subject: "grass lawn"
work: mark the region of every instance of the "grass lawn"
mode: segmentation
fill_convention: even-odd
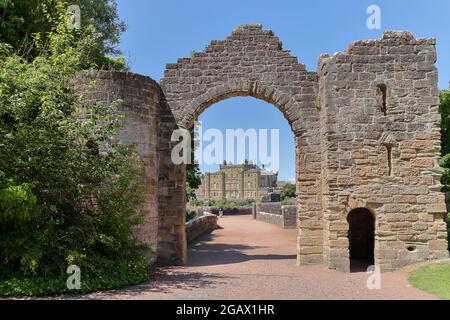
[[[450,262],[437,263],[439,264],[422,266],[415,270],[410,273],[408,279],[411,284],[415,287],[425,291],[433,294],[442,299],[450,300]]]

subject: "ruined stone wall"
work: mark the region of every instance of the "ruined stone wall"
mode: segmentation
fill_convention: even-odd
[[[347,51],[330,56],[322,56],[319,61],[321,116],[322,188],[326,231],[324,235],[325,244],[324,259],[329,267],[349,271],[349,252],[347,215],[352,209],[360,207],[369,209],[375,216],[375,262],[385,271],[393,270],[414,262],[447,257],[447,235],[444,217],[446,212],[444,196],[440,191],[441,170],[438,164],[440,153],[439,100],[437,82],[435,39],[416,39],[408,32],[392,32],[385,32],[381,40],[359,41],[352,43]]]
[[[320,161],[319,110],[314,106],[318,90],[318,78],[316,72],[308,72],[303,64],[299,64],[297,58],[291,55],[288,50],[283,50],[281,41],[269,30],[263,30],[260,25],[247,25],[237,28],[229,37],[221,41],[213,40],[203,52],[195,53],[189,58],[178,59],[177,63],[168,64],[161,84],[168,107],[171,111],[177,125],[184,128],[190,128],[198,115],[209,106],[224,99],[239,96],[251,96],[271,103],[282,112],[292,129],[296,144],[297,191],[299,204],[299,229],[298,264],[322,263],[323,259],[323,233],[320,178],[321,165]],[[181,179],[175,183],[180,184]]]
[[[159,118],[160,112],[159,102],[161,94],[159,86],[156,82],[147,77],[130,73],[102,71],[92,71],[79,74],[76,83],[76,90],[87,95],[85,101],[89,103],[102,103],[109,105],[121,99],[119,111],[125,115],[123,126],[119,133],[118,138],[119,143],[128,144],[136,143],[137,149],[143,165],[143,171],[141,176],[145,183],[146,189],[146,198],[140,209],[144,215],[144,223],[135,229],[135,235],[153,247],[154,251],[158,250],[158,166],[159,162],[158,139]],[[155,260],[156,256],[152,255],[151,260]]]
[[[330,56],[324,55],[319,58],[318,73],[310,72],[283,48],[280,41],[270,30],[264,30],[258,25],[239,27],[223,41],[214,41],[201,52],[168,65],[161,86],[149,78],[129,73],[113,72],[94,72],[90,74],[98,84],[93,90],[88,87],[88,77],[82,77],[77,84],[78,90],[91,90],[90,100],[110,103],[117,99],[123,99],[122,110],[128,115],[118,139],[124,143],[137,142],[139,152],[144,164],[143,176],[149,191],[143,209],[146,222],[136,230],[136,234],[157,249],[158,259],[164,263],[186,263],[186,166],[172,164],[171,151],[176,142],[171,141],[173,130],[180,128],[190,128],[198,115],[207,107],[223,99],[238,96],[251,96],[271,103],[282,112],[292,128],[296,145],[297,215],[290,209],[284,211],[291,221],[297,218],[298,236],[298,264],[323,264],[338,270],[349,271],[350,266],[347,216],[352,209],[367,208],[375,217],[375,262],[385,271],[394,270],[414,262],[448,257],[445,201],[439,181],[443,170],[437,165],[440,154],[440,125],[435,39],[416,39],[408,32],[385,32],[381,40],[354,41],[347,51]]]
[[[172,112],[163,98],[160,107],[160,116],[159,139],[158,143],[159,157],[158,194],[158,208],[159,216],[158,239],[158,258],[160,263],[165,264],[184,264],[187,260],[187,245],[185,228],[186,220],[186,200],[185,196],[186,174],[186,166],[183,164],[179,165],[175,165],[172,160],[171,156],[173,148],[177,142],[171,141],[172,133],[179,128],[175,120]]]

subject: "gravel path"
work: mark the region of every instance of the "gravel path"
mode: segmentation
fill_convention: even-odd
[[[366,284],[368,276],[365,272],[348,274],[330,270],[320,266],[296,267],[296,230],[283,230],[275,226],[262,222],[253,220],[251,216],[226,216],[218,221],[222,229],[215,230],[212,234],[203,237],[189,249],[187,265],[182,267],[159,268],[150,283],[127,289],[87,295],[82,298],[89,299],[237,299],[261,300],[266,299],[435,299],[434,296],[411,287],[407,283],[405,271],[382,274],[381,290],[368,290]]]

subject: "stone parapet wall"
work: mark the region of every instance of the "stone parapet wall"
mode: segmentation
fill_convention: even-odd
[[[256,215],[256,220],[272,224],[276,225],[282,228],[283,228],[283,218],[281,214],[275,214],[264,212],[257,212]]]
[[[218,217],[213,214],[205,212],[203,215],[190,221],[186,222],[186,238],[188,243],[193,241],[199,237],[214,230],[218,228]]]
[[[231,209],[225,209],[224,211],[224,215],[251,215],[252,213],[252,208],[233,208]],[[196,209],[197,214],[201,214],[204,212],[208,212],[217,215],[219,215],[219,208],[205,207],[200,207]]]
[[[281,215],[282,211],[281,210],[281,202],[260,202],[256,203],[256,208],[257,212],[264,212],[279,215]]]
[[[284,224],[284,228],[296,228],[297,226],[297,212],[298,210],[296,205],[282,205],[281,208],[283,219]]]
[[[261,221],[267,222],[281,227],[286,229],[293,228],[297,227],[297,205],[283,205],[282,206],[280,202],[276,203],[256,203],[256,212],[255,219]]]

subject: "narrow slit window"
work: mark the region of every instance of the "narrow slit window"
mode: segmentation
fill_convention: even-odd
[[[387,116],[387,106],[386,102],[387,98],[387,88],[385,84],[380,84],[378,85],[377,86],[377,106],[384,115],[385,116]]]
[[[386,145],[387,155],[388,174],[388,176],[392,176],[392,146],[388,145]]]

